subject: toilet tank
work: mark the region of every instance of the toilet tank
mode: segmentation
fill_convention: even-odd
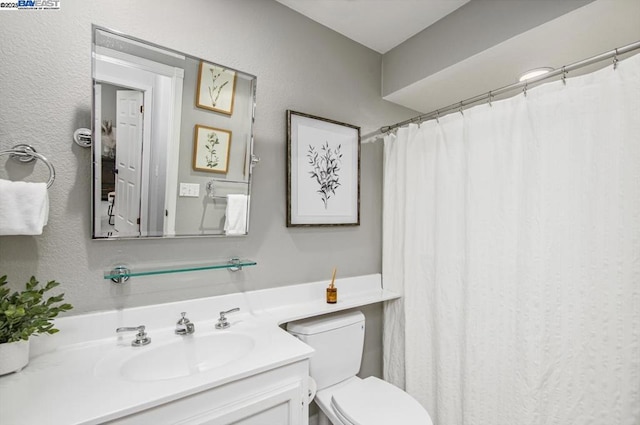
[[[365,316],[359,311],[321,316],[287,323],[287,331],[295,336],[313,348],[315,352],[310,360],[310,376],[316,381],[318,390],[320,390],[343,381],[356,375],[360,369],[363,349],[365,326]]]

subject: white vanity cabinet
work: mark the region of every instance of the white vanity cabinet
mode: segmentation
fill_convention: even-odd
[[[108,422],[108,424],[129,425],[167,424],[196,425],[308,425],[308,360],[303,360],[238,380],[155,407]]]

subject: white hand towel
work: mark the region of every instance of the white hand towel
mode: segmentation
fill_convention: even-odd
[[[227,198],[226,217],[224,229],[227,235],[239,235],[246,234],[247,230],[246,222],[248,209],[248,196],[241,194],[228,194]]]
[[[49,209],[48,191],[45,183],[34,183],[18,181],[9,181],[0,179],[0,235],[38,235],[42,234],[43,226],[47,224]]]

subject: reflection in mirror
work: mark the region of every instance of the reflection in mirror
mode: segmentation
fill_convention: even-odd
[[[93,25],[93,85],[94,89],[93,128],[93,239],[192,236],[227,236],[248,234],[249,207],[252,167],[254,163],[252,126],[254,122],[256,77],[215,63],[168,49]]]

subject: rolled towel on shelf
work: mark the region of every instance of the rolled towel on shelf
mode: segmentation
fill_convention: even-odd
[[[49,211],[49,204],[47,187],[46,183],[35,183],[19,181],[11,181],[0,179],[0,235],[42,235],[43,227],[47,224]]]
[[[239,194],[229,194],[227,197],[226,215],[224,229],[226,235],[244,235],[247,231],[247,223],[248,203],[249,199],[247,195]]]

